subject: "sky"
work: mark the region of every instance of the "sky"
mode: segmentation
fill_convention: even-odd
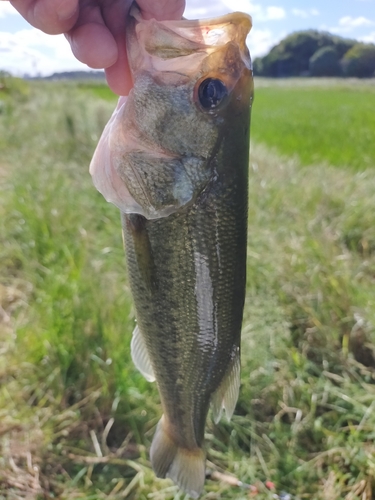
[[[253,17],[253,27],[247,43],[253,58],[264,55],[283,38],[291,32],[308,29],[318,29],[366,42],[375,43],[375,0],[271,0],[267,1],[237,0],[188,0],[184,16],[190,19],[218,16],[236,10],[246,12]],[[6,70],[15,75],[46,76],[59,71],[88,70],[89,68],[75,59],[71,53],[69,45],[63,35],[47,35],[32,27],[19,15],[7,1],[0,0],[0,70]]]

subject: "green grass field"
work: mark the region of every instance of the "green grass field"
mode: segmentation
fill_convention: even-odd
[[[227,482],[208,479],[202,499],[272,499],[274,494],[263,485],[267,479],[275,483],[276,493],[289,492],[293,499],[336,500],[371,500],[375,486],[375,293],[375,176],[373,143],[363,138],[375,134],[374,116],[367,112],[375,95],[371,86],[351,84],[353,91],[330,84],[311,87],[290,81],[284,86],[277,82],[261,82],[255,100],[251,154],[247,296],[243,329],[242,382],[240,397],[232,423],[207,421],[208,471],[229,474],[258,490],[230,486]],[[183,499],[169,480],[155,479],[148,460],[148,451],[161,410],[155,386],[146,382],[130,361],[129,343],[135,320],[126,274],[118,210],[105,202],[92,186],[87,167],[102,129],[116,102],[102,85],[7,81],[0,91],[0,499],[100,499],[162,500]],[[287,149],[279,142],[281,126],[287,120],[290,137],[302,130],[309,130],[310,156],[304,156],[307,146],[301,139]],[[351,140],[346,140],[341,98],[348,99],[348,116],[356,116],[358,126],[351,127]],[[322,141],[323,128],[348,151],[338,161],[339,147],[331,158],[333,138]],[[327,110],[317,122],[317,109]]]
[[[326,80],[327,85],[323,85],[321,80],[317,79],[306,85],[306,79],[296,80],[282,80],[279,84],[267,85],[267,80],[259,79],[255,99],[252,126],[252,136],[254,140],[276,149],[279,153],[290,156],[297,155],[302,165],[309,165],[313,163],[320,163],[358,170],[374,167],[375,145],[373,134],[375,128],[375,81],[356,82],[341,80],[334,81],[336,85]]]

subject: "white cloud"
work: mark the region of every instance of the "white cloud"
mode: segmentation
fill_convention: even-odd
[[[282,19],[286,17],[286,13],[284,8],[272,6],[266,8],[266,14],[264,18],[264,20],[273,20]]]
[[[222,2],[221,3],[225,5],[230,11],[242,11],[247,13],[253,16],[255,12],[260,10],[260,6],[258,4],[254,4],[251,0],[222,0]]]
[[[344,16],[346,17],[342,17],[339,21],[339,25],[345,27],[351,28],[355,28],[363,26],[370,26],[375,24],[374,22],[369,19],[362,16],[354,18],[355,17],[348,16]]]
[[[313,16],[317,16],[320,14],[318,10],[313,8],[314,9],[309,9],[305,10],[303,9],[293,8],[291,11],[294,16],[306,19]]]
[[[228,13],[231,9],[222,4],[220,1],[214,0],[206,0],[203,2],[200,0],[192,0],[188,1],[185,9],[184,16],[190,19],[206,18],[209,17],[209,18],[219,16]]]
[[[206,7],[192,7],[188,5],[187,5],[185,10],[184,13],[184,17],[188,18],[189,19],[196,19],[201,18],[210,17],[210,10]]]
[[[247,44],[250,50],[250,53],[253,60],[257,57],[263,56],[268,53],[271,48],[275,45],[282,39],[284,35],[276,37],[270,30],[266,29],[255,29],[253,28],[250,33],[247,39]]]
[[[286,17],[286,12],[284,8],[276,6],[272,6],[264,7],[257,3],[255,3],[250,0],[222,0],[222,2],[226,7],[232,11],[235,10],[246,12],[252,16],[254,20],[261,22],[273,20],[278,20],[282,19]]]
[[[331,27],[325,28],[329,31],[336,34],[349,36],[354,30],[363,28],[369,26],[374,26],[375,22],[367,18],[362,16],[356,17],[348,16],[344,16],[339,19],[338,26]]]
[[[199,18],[219,16],[229,12],[238,11],[246,12],[258,21],[265,21],[282,19],[287,16],[284,8],[276,6],[272,6],[264,7],[257,3],[255,3],[251,0],[205,0],[204,5],[203,6],[201,0],[188,0],[184,15],[188,18]]]
[[[367,35],[360,37],[359,40],[366,43],[371,43],[375,44],[375,31],[373,31],[373,32]]]
[[[305,10],[293,8],[292,10],[292,14],[297,17],[304,18],[308,18],[309,16],[308,12]]]
[[[3,18],[7,16],[8,15],[19,15],[18,11],[16,11],[10,3],[6,2],[4,2],[0,0],[0,18]]]
[[[32,76],[40,75],[45,76],[57,71],[84,69],[89,69],[84,65],[75,59],[71,52],[70,47],[63,35],[57,35],[53,36],[45,34],[34,28],[22,30],[15,33],[0,32],[0,40],[1,68],[17,75],[28,74]]]

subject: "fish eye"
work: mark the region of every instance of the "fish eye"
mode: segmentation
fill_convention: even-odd
[[[208,78],[201,83],[198,90],[198,95],[201,106],[205,109],[209,110],[217,107],[223,100],[228,94],[227,89],[225,85],[221,80],[213,78]]]

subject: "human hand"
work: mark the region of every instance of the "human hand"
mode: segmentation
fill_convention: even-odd
[[[120,95],[127,95],[132,85],[129,67],[127,61],[125,31],[126,18],[133,0],[10,0],[11,3],[30,24],[48,34],[57,34],[64,33],[70,44],[73,53],[78,60],[97,70],[104,67],[108,84],[113,91]],[[185,7],[185,0],[138,0],[137,3],[145,19],[155,18],[159,20],[172,19],[180,19]]]

